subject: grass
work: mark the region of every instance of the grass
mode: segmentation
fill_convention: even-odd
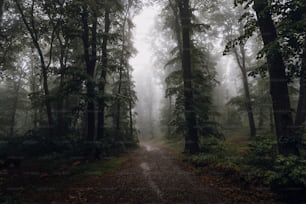
[[[118,158],[114,157],[107,160],[104,160],[91,163],[83,164],[79,166],[77,166],[71,169],[70,172],[73,177],[92,176],[102,175],[110,172],[120,167],[123,162],[123,160],[122,158]]]
[[[20,171],[35,172],[39,172],[39,174],[23,176],[18,174],[7,177],[4,185],[11,186],[21,186],[25,189],[19,193],[9,192],[5,195],[3,191],[0,195],[0,203],[23,203],[28,200],[42,199],[46,198],[47,200],[50,195],[43,193],[37,193],[37,189],[50,188],[59,189],[60,191],[64,191],[69,188],[74,186],[78,186],[83,183],[86,184],[90,180],[95,180],[95,176],[101,176],[111,172],[121,167],[124,161],[125,161],[124,157],[112,157],[104,160],[89,162],[81,162],[77,161],[73,162],[69,161],[50,161],[48,166],[45,162],[36,161],[36,165],[33,165],[31,169],[26,170],[21,168]],[[42,168],[38,169],[40,162],[41,162]],[[26,168],[30,168],[32,163]]]

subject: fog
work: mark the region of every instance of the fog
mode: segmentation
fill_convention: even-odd
[[[133,30],[133,42],[137,52],[131,59],[130,62],[133,68],[133,77],[136,86],[135,88],[138,100],[135,109],[137,113],[136,122],[137,127],[140,132],[139,138],[152,138],[162,136],[160,124],[162,103],[166,100],[165,95],[164,74],[164,63],[157,54],[159,51],[164,49],[164,40],[157,38],[165,38],[159,32],[161,25],[159,25],[161,22],[161,9],[160,5],[155,4],[151,4],[143,7],[140,13],[133,18],[133,22],[135,26]],[[232,56],[223,56],[222,54],[225,46],[222,42],[224,37],[223,34],[217,37],[208,35],[206,41],[214,46],[212,46],[211,54],[217,59],[215,67],[217,74],[216,78],[219,84],[215,89],[222,93],[223,97],[213,96],[214,104],[224,106],[230,98],[237,95],[241,86],[241,80],[236,79],[241,77],[237,65]],[[168,41],[167,43],[172,43]]]
[[[161,101],[164,95],[161,84],[156,72],[159,68],[154,66],[154,50],[152,47],[152,39],[155,38],[151,35],[154,28],[155,22],[158,17],[160,10],[157,6],[152,5],[144,7],[140,14],[136,16],[133,20],[135,27],[133,31],[133,38],[134,46],[138,53],[131,59],[130,63],[134,69],[133,76],[135,81],[137,97],[138,99],[136,107],[136,111],[138,115],[136,121],[137,126],[140,131],[140,137],[145,138],[152,138],[158,136],[160,133],[159,127],[160,111],[160,107]]]

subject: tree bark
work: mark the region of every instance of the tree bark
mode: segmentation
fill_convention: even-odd
[[[15,129],[16,117],[17,107],[19,99],[19,91],[21,86],[22,74],[21,72],[18,80],[18,82],[13,81],[14,85],[14,89],[15,95],[12,103],[13,103],[12,113],[11,117],[10,128],[9,136],[12,137],[13,137],[15,132],[14,129]]]
[[[295,121],[295,127],[296,125],[298,129],[302,128],[304,121],[305,123],[306,111],[306,40],[304,43],[304,47],[302,57],[302,64],[300,76],[300,83],[299,98],[296,116]]]
[[[133,139],[134,137],[134,133],[133,126],[134,128],[133,119],[133,112],[132,95],[131,84],[132,82],[130,78],[130,70],[131,69],[127,68],[127,74],[129,87],[128,92],[129,90],[129,137],[130,135],[129,139]]]
[[[122,27],[122,43],[120,60],[119,69],[119,81],[117,93],[116,109],[115,120],[115,138],[119,148],[120,148],[120,151],[125,149],[123,138],[124,137],[120,136],[121,130],[121,120],[120,122],[121,116],[121,96],[122,82],[122,78],[124,62],[124,52],[126,48],[125,49],[126,36],[126,32],[125,30],[129,12],[130,6],[131,5],[129,5],[124,17],[123,22],[124,20]]]
[[[270,81],[270,93],[272,98],[272,102],[278,146],[279,153],[283,155],[288,155],[290,154],[299,155],[299,151],[297,147],[297,142],[295,137],[289,97],[288,88],[285,70],[285,67],[278,42],[277,41],[277,32],[268,7],[268,0],[254,0],[254,9],[256,13],[258,20],[258,24],[263,41],[265,46],[270,46],[274,47],[268,51],[267,56],[267,61],[269,69]]]
[[[97,17],[94,13],[93,17],[93,24],[91,30],[89,27],[89,14],[87,9],[87,5],[85,5],[83,9],[85,10],[82,14],[83,32],[83,38],[84,54],[86,65],[86,71],[88,79],[86,80],[87,98],[87,134],[85,139],[89,142],[94,141],[95,129],[95,102],[94,104],[95,97],[95,93],[94,74],[97,57],[97,52],[96,47],[97,41],[96,36],[97,38]],[[90,29],[91,31],[91,43],[90,40]],[[90,51],[91,48],[91,53]]]
[[[99,85],[99,91],[101,95],[99,98],[98,105],[98,139],[100,139],[104,138],[105,130],[105,88],[107,80],[108,60],[108,54],[107,50],[110,26],[111,22],[110,21],[110,8],[107,6],[105,9],[105,13],[104,32],[102,46],[102,64],[101,81]]]
[[[251,138],[254,138],[256,135],[256,128],[254,118],[253,110],[249,88],[248,78],[246,68],[246,59],[244,47],[243,45],[240,45],[240,49],[241,55],[240,57],[236,48],[234,48],[234,52],[236,60],[241,71],[242,76],[243,86],[245,94],[245,103],[248,116],[249,123],[250,133]]]
[[[185,134],[185,153],[190,154],[194,154],[199,152],[198,135],[197,127],[196,116],[194,109],[192,82],[191,59],[191,55],[190,51],[191,47],[190,31],[191,25],[190,19],[191,17],[189,5],[189,0],[179,0],[178,2],[180,17],[182,28],[182,59],[183,78],[184,82],[184,100],[185,114],[186,126],[187,130]]]
[[[64,44],[61,39],[60,34],[61,33],[57,32],[57,38],[59,42],[60,52],[59,60],[60,64],[60,80],[58,92],[57,107],[57,129],[56,131],[58,136],[61,137],[62,137],[63,134],[65,134],[65,130],[67,129],[67,121],[64,120],[64,101],[63,90],[64,86],[65,74],[67,67],[67,60],[68,56],[67,52],[68,44],[69,44],[66,40]]]
[[[171,136],[171,125],[170,125],[172,113],[172,96],[169,96],[169,108],[168,115],[169,113],[168,118],[169,116],[167,123],[167,135],[168,133],[167,137],[170,138]]]
[[[273,108],[272,106],[269,110],[269,114],[270,124],[270,132],[273,133],[275,132],[274,122],[273,115]]]

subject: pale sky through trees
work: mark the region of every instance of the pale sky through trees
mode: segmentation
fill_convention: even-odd
[[[136,16],[133,20],[135,27],[133,31],[133,38],[134,46],[137,50],[137,54],[130,60],[130,64],[131,64],[134,70],[133,74],[133,78],[135,81],[136,89],[138,100],[136,107],[136,111],[138,112],[138,121],[145,119],[142,117],[145,117],[151,121],[152,123],[156,123],[159,118],[160,107],[160,103],[161,99],[164,95],[163,91],[160,86],[157,78],[155,72],[158,68],[154,66],[154,51],[152,48],[152,33],[153,35],[155,21],[159,14],[159,9],[155,6],[147,6],[143,8],[140,14]],[[152,104],[153,115],[152,122],[149,118],[150,105],[148,104]]]
[[[135,82],[138,100],[138,110],[145,107],[139,107],[139,103],[142,103],[144,99],[143,87],[146,80],[152,78],[156,75],[156,69],[160,69],[158,67],[154,67],[154,53],[156,52],[152,47],[152,40],[154,40],[154,36],[151,36],[156,34],[156,28],[154,28],[156,19],[159,18],[160,10],[157,5],[152,6],[145,6],[142,10],[138,15],[134,17],[133,22],[135,26],[133,30],[133,40],[134,46],[137,50],[137,54],[130,60],[130,64],[131,64],[134,70],[133,74],[133,78]],[[224,45],[221,45],[219,41],[218,43],[214,43],[214,52],[218,52],[219,60],[217,64],[217,68],[219,75],[221,81],[222,78],[221,86],[227,87],[229,96],[237,95],[237,86],[240,86],[236,79],[240,76],[232,69],[236,70],[236,65],[233,61],[231,57],[227,56],[222,56],[223,49]],[[158,77],[156,77],[152,80],[153,84],[154,93],[152,93],[152,100],[158,102],[154,104],[154,109],[157,115],[160,108],[160,101],[164,96],[164,90],[159,86]],[[158,118],[158,115],[154,116]]]

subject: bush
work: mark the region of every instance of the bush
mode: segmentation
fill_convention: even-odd
[[[202,167],[207,166],[211,164],[215,163],[220,159],[216,156],[218,155],[203,153],[199,153],[201,154],[191,156],[189,160],[190,160],[191,163],[197,167]]]
[[[277,147],[276,140],[270,137],[256,137],[256,139],[249,144],[249,149],[244,160],[245,160],[246,164],[262,170],[268,170],[272,168],[277,155]]]
[[[297,187],[306,188],[306,160],[295,156],[290,156],[286,157],[282,156],[278,156],[275,162],[272,173],[269,177],[269,182],[272,188],[277,188],[275,189],[286,187]]]
[[[220,141],[220,139],[212,137],[208,137],[210,138],[206,138],[202,139],[201,143],[200,144],[200,149],[201,153],[212,154],[213,154],[220,159],[226,158],[225,157],[225,148],[224,144]]]
[[[196,166],[200,166],[201,167],[219,163],[224,162],[224,161],[226,157],[225,148],[223,144],[224,143],[221,143],[219,139],[211,137],[207,138],[203,138],[201,141],[200,146],[200,154],[194,155],[189,158],[190,162]]]

